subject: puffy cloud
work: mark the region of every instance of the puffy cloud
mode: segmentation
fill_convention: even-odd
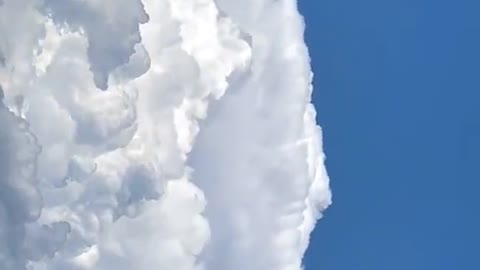
[[[114,1],[4,0],[0,6],[0,82],[3,103],[0,107],[0,241],[0,268],[9,270],[168,269],[190,270],[211,269],[301,269],[301,261],[315,222],[331,201],[322,148],[321,129],[315,124],[315,111],[310,102],[312,88],[308,53],[303,40],[303,22],[293,0],[272,1],[194,0],[130,0]]]
[[[30,260],[38,260],[47,256],[51,257],[63,245],[70,230],[69,224],[65,222],[55,222],[48,224],[29,224],[40,216],[43,204],[36,177],[37,160],[40,148],[35,137],[31,132],[27,123],[10,111],[0,102],[0,228],[0,268],[7,270],[25,269],[26,263]]]
[[[134,53],[136,44],[140,43],[141,39],[139,28],[139,24],[148,22],[148,15],[144,10],[142,2],[138,0],[89,0],[85,1],[73,0],[45,0],[44,7],[49,15],[57,24],[61,24],[68,27],[73,30],[84,32],[88,40],[87,53],[90,65],[90,69],[93,73],[95,84],[98,88],[105,90],[108,88],[108,77],[113,70],[118,67],[129,62],[130,56]]]
[[[311,95],[309,66],[305,45],[301,43],[303,31],[303,25],[288,1],[278,1],[262,11],[247,10],[239,5],[233,6],[225,5],[224,11],[228,14],[231,8],[244,11],[243,16],[254,19],[257,26],[252,32],[253,60],[251,75],[231,82],[232,89],[211,108],[215,116],[205,120],[191,156],[191,165],[194,169],[193,181],[204,191],[210,207],[205,210],[211,226],[212,236],[206,255],[207,269],[299,269],[304,249],[313,224],[307,224],[312,217],[318,217],[317,211],[327,205],[330,200],[323,163],[323,155],[320,151],[319,131],[315,124],[313,107],[308,104]],[[244,25],[248,29],[249,25],[246,21]]]

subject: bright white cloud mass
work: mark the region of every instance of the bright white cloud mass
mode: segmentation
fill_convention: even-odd
[[[330,202],[330,194],[322,149],[321,131],[315,120],[315,110],[311,102],[311,73],[307,49],[303,39],[304,23],[293,0],[0,0],[0,190],[0,270],[152,270],[298,270],[302,268],[302,258],[315,223]]]

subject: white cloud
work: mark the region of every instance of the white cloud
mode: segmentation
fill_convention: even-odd
[[[322,150],[321,131],[315,123],[315,111],[311,103],[311,74],[307,50],[303,40],[303,22],[297,11],[295,1],[171,0],[86,0],[4,0],[0,5],[0,83],[4,91],[3,103],[0,107],[0,186],[0,268],[6,270],[157,269],[194,270],[207,269],[298,270],[312,230],[323,209],[331,203]]]

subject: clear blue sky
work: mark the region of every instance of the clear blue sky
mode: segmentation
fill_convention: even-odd
[[[307,42],[310,48],[315,76],[314,102],[317,106],[318,120],[324,129],[325,149],[334,197],[334,203],[316,229],[305,262],[308,270],[480,270],[480,10],[480,0],[450,0],[299,0],[301,12],[307,17]]]

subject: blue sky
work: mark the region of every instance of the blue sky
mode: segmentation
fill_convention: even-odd
[[[315,76],[314,102],[318,112],[318,119],[324,130],[325,148],[335,203],[327,210],[325,218],[317,225],[305,262],[308,270],[428,270],[480,269],[480,224],[478,191],[480,187],[480,64],[480,1],[404,0],[393,1],[377,0],[299,0],[301,12],[306,16],[307,26],[306,40],[310,48]]]

